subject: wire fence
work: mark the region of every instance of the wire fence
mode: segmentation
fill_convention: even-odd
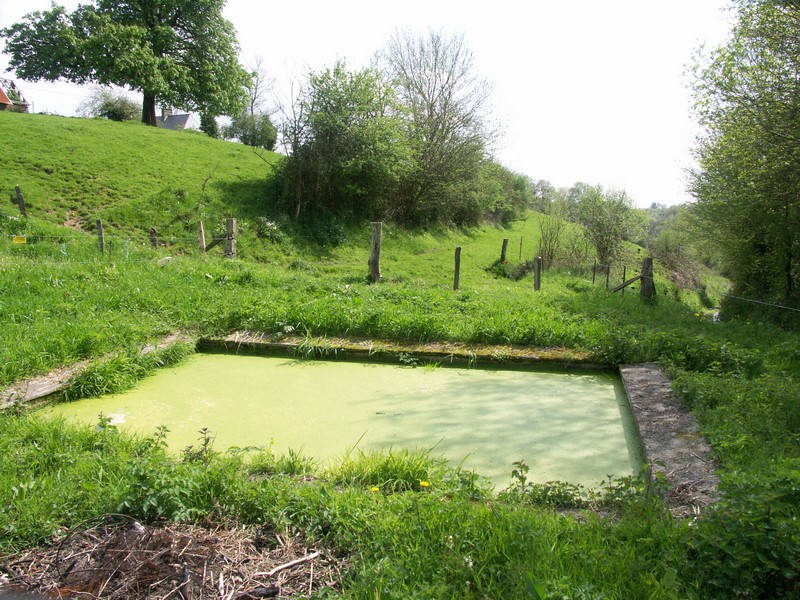
[[[159,236],[153,232],[138,234],[117,234],[110,230],[102,235],[76,232],[53,235],[34,233],[0,234],[0,256],[8,260],[26,259],[49,264],[57,263],[86,264],[114,261],[129,263],[147,263],[165,257],[196,256],[208,250],[215,256],[222,256],[224,251],[212,251],[212,247],[225,240],[225,236],[218,234],[203,242],[196,236]],[[494,270],[496,275],[517,279],[532,277],[535,251],[530,240],[519,239],[509,248],[506,239],[499,238],[495,253],[487,251],[487,243],[460,242],[464,264],[470,273]],[[602,265],[584,257],[555,261],[550,267],[607,288],[614,287],[630,276],[630,268],[624,265]],[[425,263],[437,265],[437,275],[455,268],[454,247],[433,246],[419,252]],[[390,278],[405,275],[406,261],[389,258],[383,262],[390,265],[387,274]],[[290,238],[295,245],[319,246],[318,236],[294,236]],[[385,254],[396,255],[393,239],[384,242]],[[370,247],[369,238],[364,236],[364,267]],[[280,247],[280,240],[275,240],[274,247]],[[543,266],[542,274],[549,270]],[[467,281],[474,279],[470,274]]]
[[[39,263],[86,264],[120,261],[127,263],[151,263],[163,258],[167,254],[174,256],[196,255],[225,240],[225,235],[216,234],[207,245],[196,236],[159,236],[152,230],[147,234],[103,234],[100,239],[95,235],[82,233],[50,235],[35,233],[14,233],[0,234],[0,256],[6,260],[23,259],[33,260]],[[455,269],[460,269],[461,256],[470,268],[484,271],[495,270],[495,274],[515,279],[534,278],[534,258],[529,247],[525,248],[523,237],[511,244],[508,237],[498,241],[495,263],[487,259],[485,244],[480,245],[467,243],[452,249],[440,247],[425,252],[427,261],[439,263],[440,271],[452,268],[456,289],[462,279]],[[622,285],[638,275],[643,279],[649,278],[632,265],[639,256],[628,257],[626,263],[604,265],[584,257],[574,257],[552,261],[551,268],[613,291],[638,291],[638,286],[626,287]],[[731,294],[723,294],[725,298],[784,311],[800,313],[800,308],[778,303]],[[301,238],[301,242],[311,245],[320,243],[317,235]],[[487,264],[476,264],[467,258],[479,255]],[[546,281],[548,269],[543,268],[539,275]],[[402,265],[392,264],[392,270],[402,269]],[[365,253],[370,248],[365,238]]]

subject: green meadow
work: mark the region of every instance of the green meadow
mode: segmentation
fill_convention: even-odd
[[[9,408],[0,417],[0,553],[56,543],[71,527],[103,513],[123,513],[147,522],[185,522],[275,526],[297,532],[346,560],[347,568],[341,586],[319,592],[319,598],[791,598],[800,595],[800,338],[763,320],[716,322],[705,308],[709,302],[695,290],[679,289],[657,265],[655,302],[642,302],[636,289],[609,294],[603,275],[592,276],[593,261],[575,225],[568,226],[564,259],[543,274],[541,292],[534,292],[531,273],[519,279],[506,276],[537,253],[540,214],[533,212],[504,228],[404,230],[385,222],[381,255],[382,282],[369,282],[370,223],[299,224],[274,210],[270,200],[270,176],[281,157],[191,132],[160,131],[135,124],[0,112],[5,141],[0,181],[0,387],[84,360],[89,367],[70,382],[62,401],[118,391],[196,351],[189,342],[143,355],[140,349],[178,331],[191,340],[249,330],[269,337],[300,336],[300,353],[309,357],[329,355],[331,338],[368,339],[379,345],[453,343],[511,353],[520,348],[546,349],[564,357],[609,367],[654,360],[671,373],[674,389],[695,414],[720,466],[721,500],[692,520],[673,519],[654,487],[637,478],[609,482],[600,490],[585,490],[557,482],[545,488],[526,481],[526,468],[535,469],[536,456],[508,467],[510,487],[499,494],[488,490],[477,474],[450,467],[426,450],[413,449],[355,456],[322,470],[312,456],[276,455],[268,448],[222,453],[206,442],[177,456],[167,453],[163,428],[139,439],[122,434],[102,418],[85,428],[45,420],[26,407]],[[197,225],[202,220],[208,240],[222,233],[226,217],[238,218],[237,259],[223,259],[220,245],[202,255],[197,244]],[[611,284],[637,273],[646,251],[631,245]],[[706,272],[704,294],[717,304],[725,290],[723,278]],[[9,200],[18,184],[25,197],[28,220]],[[460,289],[453,290],[454,248],[461,247]],[[107,249],[99,253],[96,221],[103,222]],[[497,264],[503,239],[509,239],[508,265]],[[150,228],[156,229],[160,245],[151,247]]]

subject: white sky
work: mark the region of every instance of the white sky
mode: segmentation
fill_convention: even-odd
[[[505,132],[497,148],[496,160],[513,170],[566,187],[578,181],[625,189],[642,208],[656,201],[669,205],[688,201],[684,171],[692,164],[689,150],[698,131],[692,120],[685,70],[701,43],[714,46],[723,42],[730,27],[729,0],[674,0],[666,3],[649,0],[533,0],[527,3],[505,0],[479,4],[480,9],[462,0],[407,0],[390,4],[363,0],[298,0],[281,3],[229,0],[224,13],[237,29],[242,63],[252,63],[257,55],[279,88],[287,88],[291,79],[302,80],[309,69],[320,70],[343,57],[352,69],[367,65],[375,51],[382,49],[396,28],[422,34],[430,30],[464,34],[480,74],[494,84],[493,105]],[[75,85],[17,82],[35,111],[71,115],[89,90]],[[50,8],[50,0],[0,1],[0,28],[19,21],[25,13]],[[14,77],[4,73],[9,57],[0,53],[0,76]],[[68,0],[62,3],[71,11],[79,2]]]

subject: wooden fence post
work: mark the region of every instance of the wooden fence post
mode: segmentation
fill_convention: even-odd
[[[149,231],[149,236],[151,244],[153,248],[157,248],[158,246],[158,233],[156,228],[152,227]]]
[[[624,264],[623,268],[623,272],[622,281],[624,283],[626,280],[626,267]],[[622,288],[622,294],[624,297],[624,288]]]
[[[519,259],[521,262],[522,256],[523,242],[523,238],[521,237],[520,236],[519,255]]]
[[[640,294],[640,298],[647,300],[652,300],[656,293],[653,277],[653,259],[649,257],[643,259],[641,275]]]
[[[102,255],[105,250],[105,242],[102,222],[99,218],[96,222],[97,232],[98,236],[99,248]]]
[[[236,242],[237,222],[235,218],[228,218],[226,222],[226,230],[225,249],[224,256],[228,258],[236,259]]]
[[[455,257],[454,280],[454,290],[459,290],[460,278],[460,273],[461,251],[461,247],[455,247]]]
[[[534,291],[540,291],[541,287],[541,281],[542,259],[541,255],[534,258]]]
[[[371,222],[372,232],[371,251],[368,263],[370,271],[370,280],[374,283],[381,280],[380,263],[380,255],[382,240],[382,222]]]
[[[596,274],[596,272],[597,262],[595,258],[593,265],[592,272],[592,284],[595,284]]]
[[[611,265],[606,265],[606,288],[609,289],[609,285],[610,275]]]
[[[199,220],[198,229],[198,241],[200,253],[204,254],[206,250],[205,236],[203,222]]]
[[[16,198],[16,202],[18,205],[20,212],[23,217],[27,219],[28,217],[27,210],[26,212],[25,202],[19,185],[16,185],[15,188]]]
[[[508,238],[504,238],[502,244],[500,260],[501,263],[506,263],[506,259],[509,240]]]

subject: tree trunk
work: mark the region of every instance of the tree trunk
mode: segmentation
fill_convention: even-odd
[[[149,92],[143,92],[142,118],[142,122],[147,125],[157,127],[156,118],[156,94]]]

